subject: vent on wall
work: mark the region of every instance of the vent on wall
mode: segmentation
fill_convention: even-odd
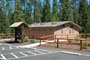
[[[53,25],[57,23],[53,22],[51,24]]]

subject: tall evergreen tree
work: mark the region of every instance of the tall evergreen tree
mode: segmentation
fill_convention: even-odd
[[[42,9],[41,0],[38,0],[37,3],[36,10],[35,14],[36,12],[35,17],[36,15],[36,21],[37,23],[41,23],[42,11]]]
[[[57,20],[58,22],[58,7],[57,0],[53,0],[53,7],[52,16],[53,14],[52,21],[56,22]]]
[[[79,10],[79,14],[80,18],[79,19],[79,23],[78,24],[83,27],[81,28],[83,29],[82,32],[86,32],[86,26],[88,19],[88,12],[89,14],[88,9],[88,1],[86,0],[82,0],[80,3]]]
[[[79,17],[78,9],[79,1],[80,0],[72,0],[73,13],[74,18],[73,16],[74,20],[75,21],[73,22],[78,23]]]
[[[29,24],[33,23],[32,16],[32,9],[33,11],[32,6],[32,1],[30,0],[27,2],[27,5],[25,15],[25,21],[28,25]]]
[[[73,21],[73,15],[71,5],[71,1],[69,0],[63,0],[63,16],[62,14],[63,19],[61,20],[66,21]]]
[[[42,22],[50,22],[51,21],[51,17],[50,6],[50,0],[45,0],[46,2],[43,9],[43,12],[42,15],[43,13],[42,18]]]
[[[63,13],[62,9],[63,7],[62,4],[63,6],[62,0],[59,0],[58,7],[58,11],[59,9],[58,14],[58,21],[62,21],[62,13],[63,15],[62,11]]]
[[[2,14],[3,14],[2,11],[2,7],[0,2],[0,33],[2,33],[3,29],[3,25]],[[1,0],[0,1],[1,3]]]
[[[90,33],[90,4],[88,7],[88,19],[87,23],[86,28],[87,33]]]
[[[14,22],[22,21],[25,22],[25,18],[24,17],[25,15],[23,11],[22,12],[22,7],[20,1],[21,0],[18,0],[17,3],[17,5],[15,7],[14,18]]]

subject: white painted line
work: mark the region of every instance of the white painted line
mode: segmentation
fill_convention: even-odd
[[[46,53],[36,50],[33,51],[43,54],[44,54]]]
[[[30,53],[34,55],[38,55],[37,54],[30,52],[32,51],[28,51],[26,52]]]
[[[29,56],[27,55],[22,52],[18,52],[21,54],[25,56]]]
[[[79,53],[71,52],[65,51],[61,51],[61,52],[69,54],[78,55],[82,55]]]
[[[5,59],[6,60],[5,56],[2,54],[1,55],[2,59]]]
[[[19,48],[17,45],[16,48]]]
[[[2,46],[2,50],[5,50],[4,46],[3,48]]]
[[[83,56],[89,56],[90,58],[90,55],[84,54],[80,54]]]
[[[10,54],[12,55],[16,58],[19,58],[13,53]]]
[[[12,49],[11,45],[9,48]]]
[[[39,50],[44,51],[49,53],[53,53],[51,51],[42,49],[36,49]]]
[[[20,57],[18,58],[23,58],[27,57],[38,56],[47,55],[45,54],[39,54],[37,55],[31,55]],[[47,54],[57,53],[59,52],[54,51],[56,52],[48,53]],[[11,59],[7,59],[10,60],[15,59],[17,58],[9,58]]]

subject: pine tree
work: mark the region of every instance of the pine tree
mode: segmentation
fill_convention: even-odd
[[[0,33],[2,33],[3,29],[3,25],[2,14],[2,7],[0,2]],[[0,1],[1,3],[1,0]]]
[[[61,20],[66,21],[73,21],[73,15],[71,5],[71,1],[69,0],[63,0],[63,16],[62,14],[63,19]]]
[[[86,23],[87,25],[88,17],[88,12],[89,14],[88,9],[88,1],[86,0],[82,0],[80,3],[79,10],[79,14],[80,18],[79,19],[79,23],[78,23],[81,27],[82,25],[82,32],[88,32],[86,30],[87,26]]]
[[[18,0],[17,3],[17,5],[15,7],[14,18],[14,22],[22,21],[25,22],[25,18],[24,17],[25,15],[23,11],[22,12],[22,7],[20,3],[20,0]]]
[[[63,6],[62,0],[59,0],[58,7],[59,8],[58,15],[58,21],[62,21],[62,15],[63,13],[62,8],[62,4]]]
[[[90,33],[90,4],[88,7],[88,19],[86,27],[86,31],[88,32],[85,33]]]
[[[51,18],[50,6],[50,0],[45,0],[46,2],[43,9],[42,18],[42,22],[50,22],[52,17]]]
[[[26,1],[27,5],[25,15],[25,20],[26,24],[30,24],[33,23],[32,16],[32,4],[31,0],[28,1],[27,3]]]
[[[78,8],[79,2],[78,4],[79,0],[72,0],[73,13],[74,18],[73,16],[74,20],[74,22],[78,24],[79,17]]]
[[[57,0],[53,0],[53,7],[52,16],[53,14],[52,21],[56,22],[57,20],[58,22],[58,7]]]
[[[38,0],[37,2],[36,9],[36,13],[35,11],[36,15],[35,14],[36,17],[36,21],[37,23],[41,23],[42,11],[41,0]]]

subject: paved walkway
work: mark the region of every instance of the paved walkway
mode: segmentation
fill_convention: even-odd
[[[26,48],[24,47],[29,48],[39,46],[40,44],[40,43],[34,43],[33,44],[21,46],[17,46],[19,47]],[[42,42],[41,44],[43,45],[43,44],[47,44],[49,42],[54,42],[54,40],[50,40],[52,41]],[[60,40],[60,42],[64,41],[68,41],[66,40]]]

